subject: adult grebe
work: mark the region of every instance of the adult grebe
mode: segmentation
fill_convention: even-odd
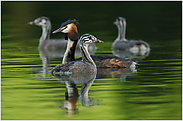
[[[76,25],[77,21],[75,20],[69,20],[63,23],[62,23],[61,27],[53,32],[54,33],[56,33],[61,32],[66,34],[66,38],[70,38],[68,40],[68,44],[67,49],[65,53],[65,55],[63,59],[63,63],[73,61],[76,59],[74,57],[75,47],[79,37]],[[122,59],[119,57],[112,55],[91,55],[91,56],[97,67],[133,67],[134,69],[136,62],[134,60],[130,59]],[[80,60],[83,58],[79,58],[75,60]]]
[[[93,35],[87,34],[85,34],[81,36],[80,41],[80,48],[82,55],[82,60],[76,61],[74,61],[68,62],[64,64],[58,65],[53,69],[51,73],[53,74],[51,75],[60,74],[67,75],[77,73],[93,73],[97,71],[96,66],[91,57],[90,56],[89,52],[88,51],[88,47],[89,43],[96,42],[104,42],[100,40],[99,40],[95,37]],[[70,49],[72,49],[71,47]]]
[[[137,40],[132,40],[128,41],[125,37],[126,26],[126,22],[124,18],[120,17],[118,17],[114,23],[118,28],[118,36],[114,42],[112,46],[113,51],[117,51],[116,50],[118,51],[123,50],[127,51],[126,50],[131,52],[134,53],[145,53],[146,51],[150,51],[150,47],[149,47],[148,43],[145,42],[140,40],[141,41]]]
[[[56,55],[60,57],[63,57],[64,54],[67,46],[67,40],[63,39],[56,40],[54,39],[50,39],[51,26],[51,22],[49,18],[42,16],[44,17],[40,17],[36,19],[35,20],[28,23],[30,25],[34,25],[41,26],[42,28],[42,35],[39,41],[39,48],[43,48],[47,50],[49,54],[49,55],[53,56],[57,56]],[[96,49],[96,47],[94,43],[90,43],[89,46],[89,52],[90,54],[94,54]],[[76,51],[76,56],[81,56],[81,53],[79,48],[79,44],[77,44]]]

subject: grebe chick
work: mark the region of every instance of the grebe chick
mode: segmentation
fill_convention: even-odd
[[[50,39],[51,26],[51,22],[49,18],[42,16],[44,17],[40,17],[36,19],[35,20],[28,23],[30,25],[34,25],[41,26],[42,28],[42,34],[39,41],[39,48],[42,48],[47,50],[48,51],[47,53],[52,56],[56,56],[63,57],[64,54],[67,46],[67,40],[63,39]],[[89,52],[90,54],[94,54],[95,53],[96,47],[94,43],[91,43],[89,46]],[[81,53],[79,47],[79,43],[76,48],[76,54],[77,56],[81,56]]]
[[[56,30],[52,33],[56,33],[61,32],[66,34],[66,38],[68,38],[68,44],[67,49],[64,56],[63,61],[63,63],[68,62],[76,60],[75,59],[74,55],[75,51],[75,47],[79,37],[76,25],[77,21],[75,20],[69,20],[65,22],[64,22],[59,29]],[[104,67],[109,68],[107,67],[121,68],[130,67],[135,68],[135,64],[136,64],[135,60],[131,59],[122,59],[119,57],[112,55],[91,55],[91,57],[95,63],[97,67]],[[81,57],[77,59],[76,59],[77,61],[82,60],[82,57]]]
[[[80,73],[91,73],[91,72],[93,73],[97,71],[96,66],[91,57],[90,56],[89,52],[88,51],[88,47],[89,43],[96,42],[100,42],[100,43],[104,41],[99,40],[95,37],[93,35],[87,34],[85,34],[81,36],[80,41],[80,48],[82,55],[82,60],[76,61],[72,61],[61,65],[57,65],[52,71],[52,75],[59,74],[67,75],[71,74]]]
[[[149,44],[143,41],[139,40],[132,40],[128,41],[125,37],[126,26],[126,22],[124,18],[120,17],[118,17],[114,23],[118,28],[118,36],[114,42],[112,46],[113,51],[117,51],[115,50],[119,51],[122,50],[129,51],[136,54],[136,53],[140,53],[144,54],[147,50],[147,52],[150,51],[150,47]]]

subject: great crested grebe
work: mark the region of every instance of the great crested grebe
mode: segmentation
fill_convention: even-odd
[[[49,18],[42,16],[44,17],[40,17],[36,19],[35,20],[28,23],[30,25],[34,25],[41,26],[42,28],[42,36],[40,37],[39,44],[39,48],[42,48],[47,50],[48,52],[47,53],[52,56],[56,56],[63,57],[64,54],[67,46],[67,40],[63,39],[57,39],[59,40],[54,39],[50,39],[51,26],[51,22]],[[90,43],[89,46],[89,52],[90,54],[94,54],[96,49],[96,47],[94,43]],[[81,53],[79,48],[79,44],[77,44],[76,51],[76,56],[81,56]]]
[[[143,53],[147,51],[150,51],[150,47],[149,47],[148,43],[145,42],[140,40],[132,40],[128,41],[125,37],[126,26],[126,22],[124,18],[120,17],[118,17],[114,23],[118,28],[118,36],[114,42],[112,46],[113,51],[116,50],[120,51],[121,50],[129,51],[133,53]]]
[[[66,38],[70,38],[68,40],[68,44],[67,49],[64,56],[63,61],[63,63],[73,61],[76,59],[75,58],[74,56],[76,44],[79,38],[77,29],[76,25],[77,21],[75,20],[69,20],[63,23],[62,23],[61,27],[53,32],[54,33],[56,33],[61,32],[66,34]],[[97,67],[130,67],[134,68],[136,63],[133,59],[122,59],[119,57],[112,55],[91,55],[91,56]],[[83,58],[79,58],[75,60],[82,60],[81,59]]]
[[[100,43],[104,41],[99,40],[95,37],[93,35],[87,34],[85,34],[81,36],[80,41],[80,48],[82,55],[82,60],[77,61],[73,61],[69,62],[59,65],[58,65],[53,69],[51,73],[53,74],[51,75],[60,74],[67,75],[77,73],[95,73],[97,71],[96,66],[94,62],[90,56],[89,52],[88,51],[88,47],[89,43],[96,42],[100,42]],[[77,36],[70,36],[75,37],[72,40],[76,37]],[[72,48],[73,47],[69,48],[72,49]],[[72,44],[72,41],[71,42]],[[67,58],[66,59],[67,61]]]

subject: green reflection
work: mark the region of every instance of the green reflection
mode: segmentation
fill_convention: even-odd
[[[181,2],[20,2],[7,2],[2,1],[2,11],[1,28],[2,32],[1,41],[1,120],[23,120],[76,120],[93,119],[98,120],[102,119],[130,120],[182,120],[182,73],[181,21]],[[39,54],[38,45],[39,38],[42,30],[38,27],[32,27],[26,24],[32,20],[43,15],[49,17],[52,22],[52,29],[58,28],[60,24],[68,19],[78,19],[80,24],[78,26],[79,34],[88,33],[95,35],[106,43],[100,44],[96,44],[98,49],[95,54],[112,54],[111,46],[117,35],[117,28],[113,23],[117,17],[121,16],[127,19],[127,32],[126,37],[129,39],[141,39],[149,43],[151,47],[151,51],[148,57],[138,61],[139,64],[137,74],[127,75],[125,81],[120,81],[120,78],[110,78],[96,79],[90,88],[89,94],[91,99],[97,99],[97,106],[91,107],[83,107],[78,100],[77,103],[78,113],[74,115],[68,116],[63,110],[54,107],[56,100],[65,100],[66,85],[51,76],[50,73],[43,74],[39,74],[43,65]],[[58,57],[50,58],[51,66],[49,71],[56,65],[61,63],[62,58]],[[51,38],[64,38],[63,34],[51,35]],[[78,85],[78,91],[81,92],[81,85]]]

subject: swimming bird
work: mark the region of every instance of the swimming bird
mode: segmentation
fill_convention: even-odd
[[[121,50],[128,51],[132,52],[131,53],[144,55],[150,51],[150,47],[148,43],[145,42],[140,40],[129,40],[129,41],[125,38],[126,26],[126,22],[125,18],[121,17],[118,17],[114,23],[117,26],[118,30],[118,36],[114,42],[113,43],[112,47],[113,51],[116,51],[117,52]]]
[[[63,39],[57,39],[59,40],[54,39],[50,39],[51,26],[51,22],[49,18],[42,16],[44,17],[40,17],[36,19],[35,20],[28,23],[30,25],[34,25],[41,26],[42,28],[42,34],[39,41],[39,48],[44,49],[46,49],[46,51],[50,56],[59,57],[63,57],[64,54],[67,46],[67,40]],[[90,54],[94,54],[96,49],[96,47],[94,43],[90,43],[89,46],[89,52]],[[76,48],[76,56],[81,56],[81,53],[79,47],[79,43]]]
[[[68,42],[67,49],[64,56],[63,61],[63,63],[73,61],[75,61],[74,52],[75,54],[75,48],[78,41],[79,35],[78,36],[78,31],[76,25],[78,22],[75,20],[69,20],[61,24],[61,27],[53,32],[53,33],[57,33],[60,32],[65,33],[66,39],[68,39]],[[112,55],[91,55],[91,57],[95,63],[97,67],[115,67],[113,68],[130,67],[130,68],[133,67],[134,69],[136,62],[135,60],[126,58],[127,59],[122,59],[119,57]],[[77,60],[81,60],[82,58],[83,57],[76,59]]]
[[[89,34],[85,34],[81,36],[79,41],[80,45],[80,49],[82,54],[82,60],[68,62],[64,64],[58,65],[53,69],[51,73],[53,74],[51,75],[59,74],[68,75],[78,73],[96,73],[97,69],[96,70],[96,66],[94,62],[90,56],[89,52],[88,51],[88,47],[89,43],[96,42],[101,42],[99,43],[104,42]],[[73,37],[76,37],[72,35],[70,35]],[[74,39],[75,38],[71,39],[74,40]],[[73,47],[69,48],[72,49],[72,48]]]

